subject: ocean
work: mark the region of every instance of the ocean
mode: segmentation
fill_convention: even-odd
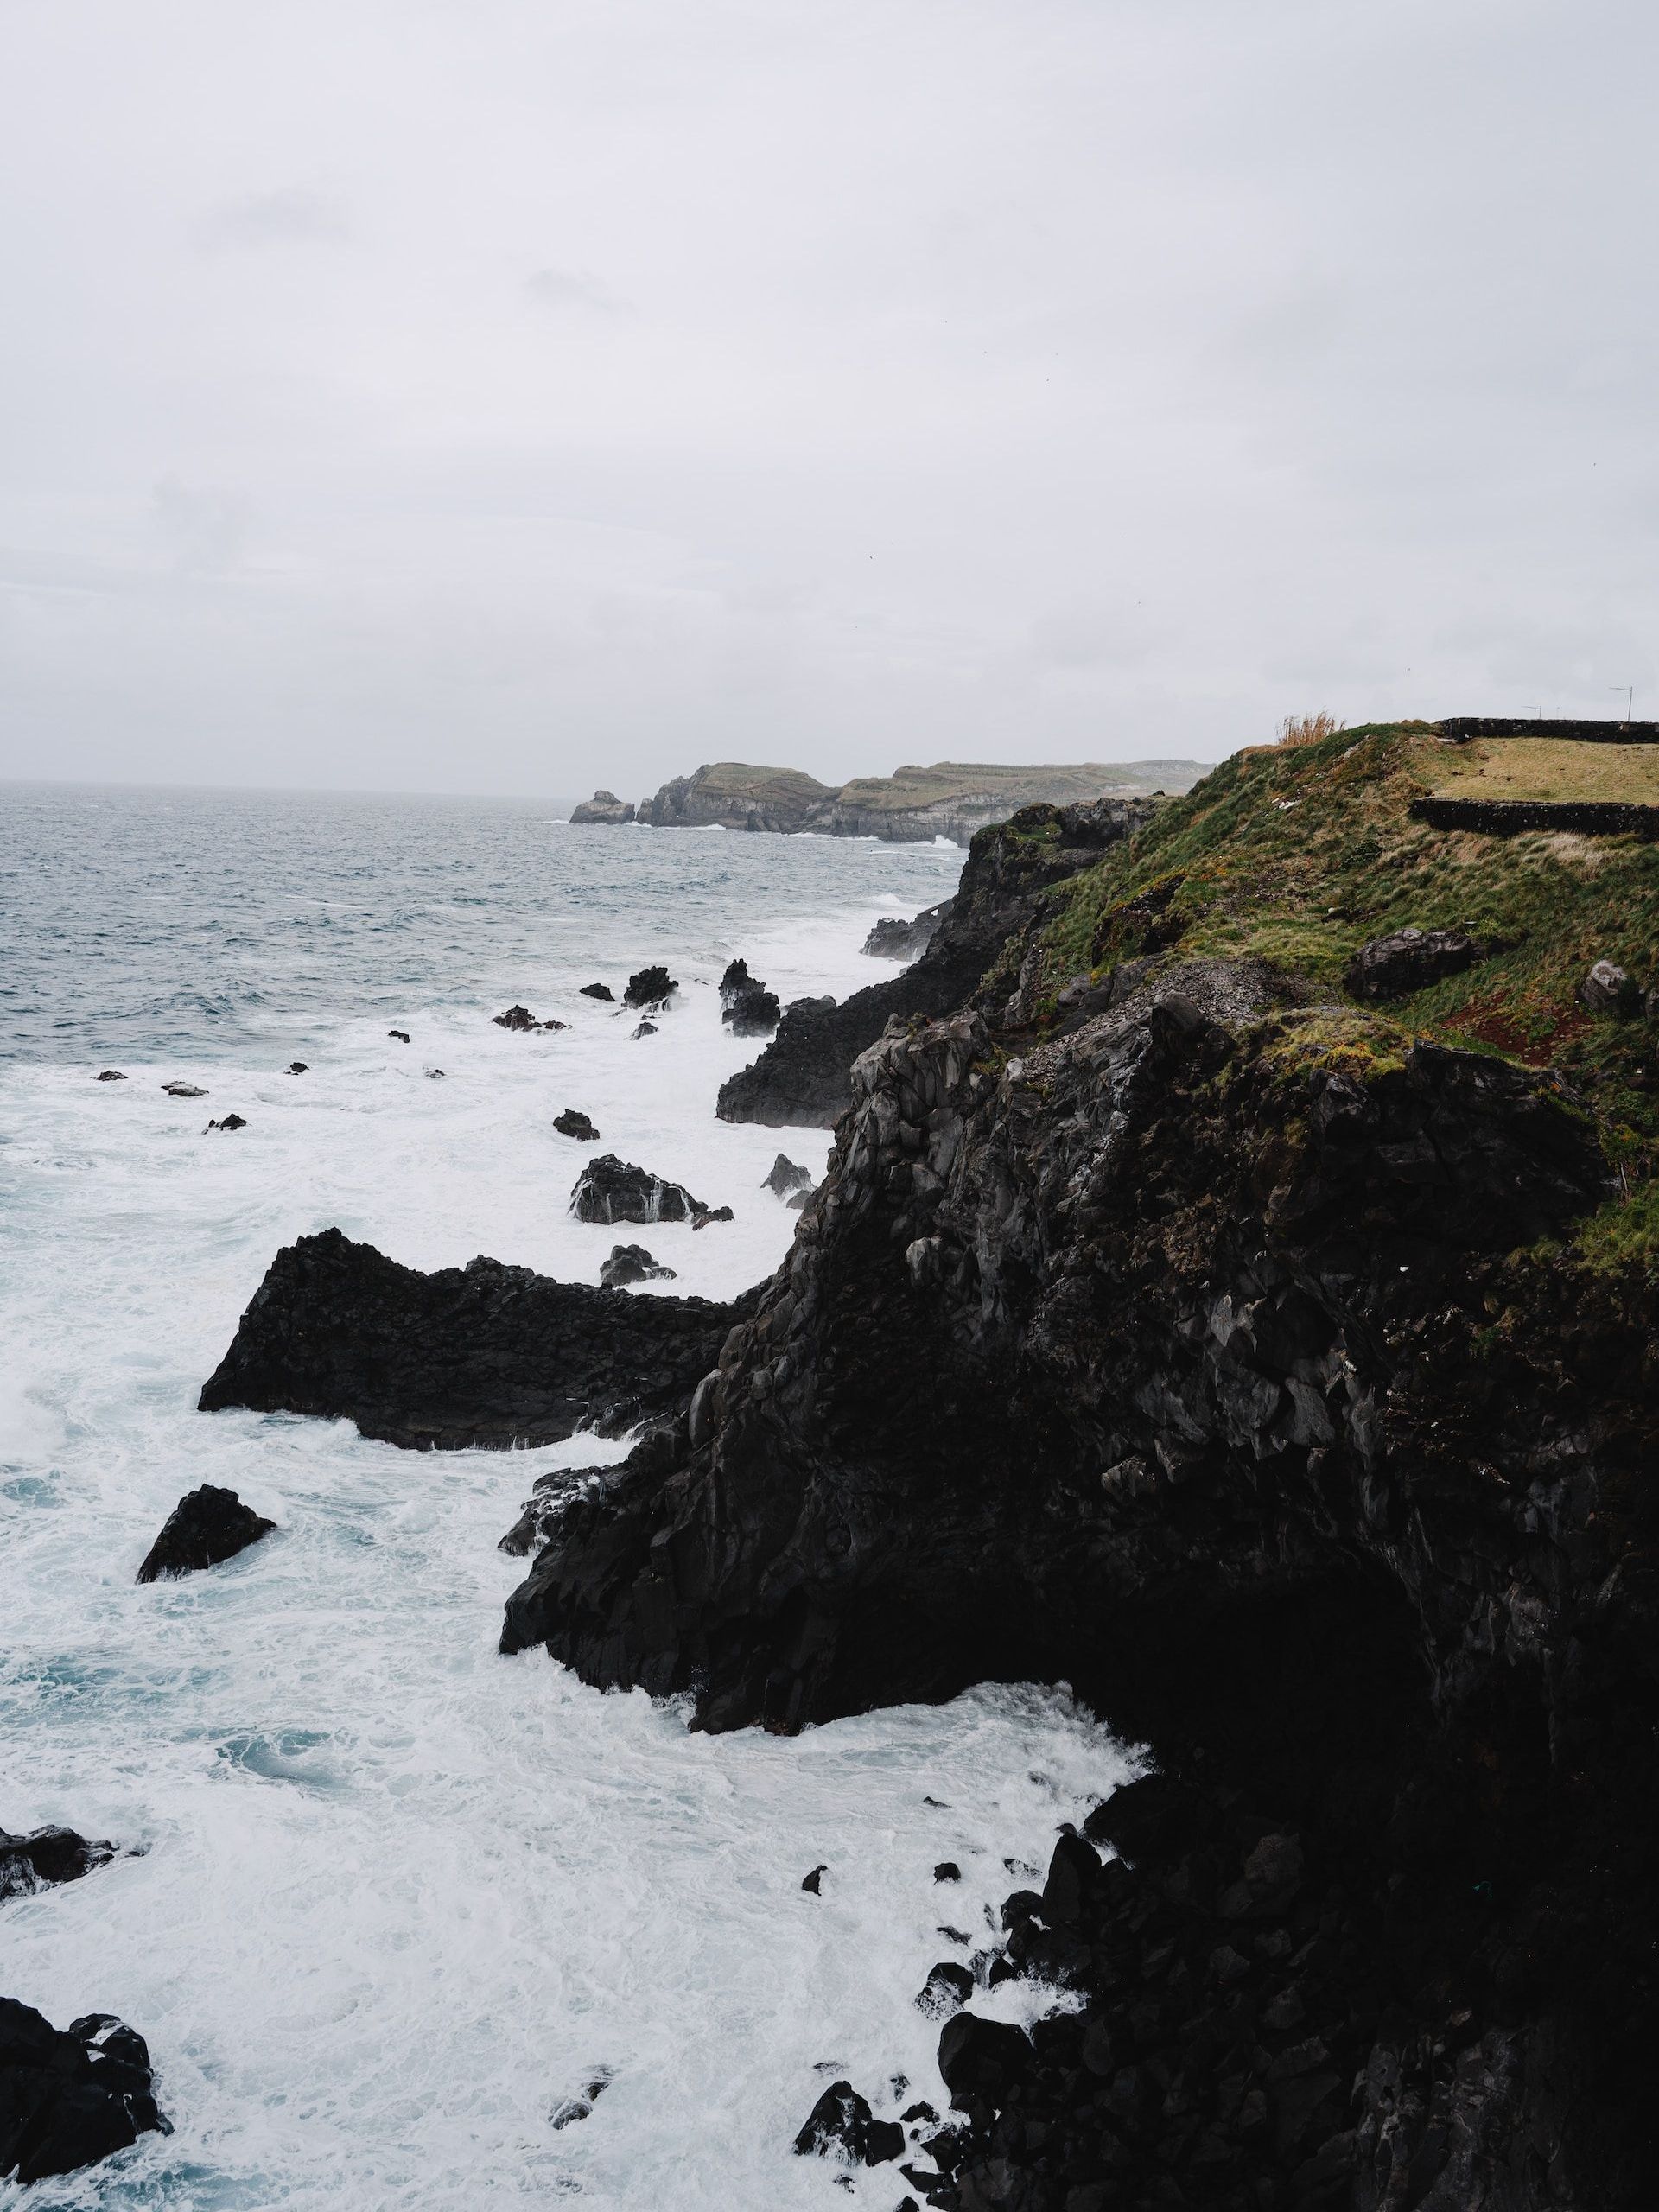
[[[679,1279],[639,1288],[729,1297],[779,1263],[798,1219],[760,1184],[779,1150],[820,1174],[828,1135],[721,1125],[713,1116],[718,1084],[760,1048],[722,1031],[715,982],[734,954],[784,997],[849,991],[893,971],[858,950],[871,923],[948,895],[961,851],[805,837],[570,828],[544,803],[8,785],[0,798],[0,1827],[60,1822],[134,1851],[82,1881],[0,1906],[0,1988],[53,2019],[111,2011],[148,2037],[172,2133],[66,2181],[0,2191],[0,2206],[450,2212],[571,2201],[602,2212],[768,2212],[855,2203],[889,2212],[905,2190],[894,2167],[848,2174],[788,2147],[822,2088],[844,2073],[888,2116],[918,2096],[943,2107],[931,2024],[912,2003],[936,1958],[966,1956],[940,1923],[988,1941],[1000,1900],[1129,1764],[1063,1687],[982,1687],[942,1707],[899,1707],[783,1738],[692,1735],[679,1703],[588,1689],[544,1655],[498,1656],[502,1602],[527,1565],[496,1549],[539,1471],[618,1457],[627,1446],[582,1437],[533,1452],[414,1454],[360,1439],[351,1424],[194,1408],[277,1248],[330,1224],[423,1269],[489,1255],[589,1282],[613,1243],[639,1236]],[[211,1573],[138,1589],[136,1567],[179,1496],[205,1481],[234,1488],[280,1532]],[[596,1148],[675,1178],[734,1221],[621,1232],[569,1219],[570,1186]],[[579,990],[656,960],[683,988],[654,1037]],[[1011,1981],[976,2009],[1024,2018],[1050,1996]],[[514,1001],[565,1029],[513,1035],[489,1019]],[[600,1125],[598,1148],[562,1139],[552,1117],[573,1105]],[[598,2080],[588,2116],[554,2122]]]

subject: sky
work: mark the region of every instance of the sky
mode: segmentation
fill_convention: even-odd
[[[1294,714],[1582,713],[1659,713],[1655,207],[1659,9],[1589,0],[0,0],[0,776],[636,797],[712,758],[799,766],[830,781],[915,761],[1218,758]]]

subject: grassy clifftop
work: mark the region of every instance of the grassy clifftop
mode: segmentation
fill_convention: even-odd
[[[1659,983],[1659,848],[1630,840],[1544,831],[1510,839],[1441,830],[1410,818],[1409,804],[1477,766],[1422,724],[1345,729],[1311,747],[1258,748],[1233,756],[1183,797],[1171,800],[1134,842],[1065,887],[1044,945],[1044,986],[1051,995],[1084,970],[1099,977],[1125,961],[1162,951],[1173,958],[1257,957],[1325,987],[1325,1001],[1287,1025],[1284,1050],[1389,1058],[1417,1035],[1557,1071],[1590,1103],[1634,1192],[1634,1211],[1603,1228],[1648,1247],[1659,1225],[1659,1185],[1648,1180],[1659,1154],[1659,1024],[1588,1010],[1578,993],[1592,963],[1611,958],[1646,988]],[[1407,926],[1462,929],[1498,948],[1469,969],[1382,1007],[1361,1007],[1342,987],[1350,958],[1366,941]]]

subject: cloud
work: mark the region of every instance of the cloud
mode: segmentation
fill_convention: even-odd
[[[550,266],[535,270],[525,281],[525,291],[539,306],[556,311],[595,314],[611,318],[632,312],[626,302],[615,296],[601,281],[587,273]]]
[[[350,224],[344,207],[333,197],[300,188],[288,188],[247,194],[226,201],[209,211],[197,228],[200,243],[211,249],[256,248],[289,243],[339,243],[350,236]]]
[[[215,489],[190,487],[172,474],[155,484],[150,504],[151,519],[170,550],[174,569],[181,575],[224,575],[236,565],[245,543],[250,518],[249,503],[238,493]]]

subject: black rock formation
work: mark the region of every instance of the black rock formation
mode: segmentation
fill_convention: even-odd
[[[581,987],[580,995],[607,1002],[613,1002],[614,995],[609,987],[601,982]]]
[[[107,1068],[97,1076],[96,1080],[101,1083],[124,1081],[129,1079],[123,1071]]]
[[[734,1001],[752,988],[763,988],[750,974],[745,958],[739,957],[733,959],[724,971],[717,988],[722,1010],[728,1009]]]
[[[581,1142],[599,1141],[601,1133],[587,1115],[579,1109],[568,1109],[556,1117],[552,1126],[560,1134]]]
[[[565,1024],[555,1019],[537,1020],[522,1004],[516,1004],[493,1018],[493,1024],[513,1032],[523,1033],[539,1031],[556,1032],[566,1027]]]
[[[622,1003],[627,1007],[656,1008],[664,1004],[680,988],[664,966],[652,964],[632,975],[625,991]]]
[[[861,950],[868,956],[901,962],[912,961],[925,950],[950,912],[954,900],[948,899],[918,912],[912,920],[887,917],[877,921],[868,933]]]
[[[614,1469],[601,1466],[572,1470],[558,1469],[535,1478],[531,1497],[524,1503],[520,1518],[498,1542],[498,1548],[511,1556],[524,1556],[539,1548],[558,1530],[568,1506],[577,1498],[597,1497]]]
[[[108,1841],[90,1841],[70,1829],[48,1826],[28,1834],[12,1834],[0,1829],[0,1899],[30,1894],[44,1888],[78,1879],[113,1859],[117,1847]]]
[[[891,1036],[861,1058],[830,1171],[779,1273],[691,1397],[683,1430],[617,1468],[601,1497],[575,1505],[507,1607],[505,1648],[542,1643],[593,1681],[690,1693],[702,1726],[786,1728],[988,1678],[1064,1680],[1202,1794],[1204,1821],[1149,1826],[1122,1874],[1085,1865],[1082,1839],[1065,1840],[1042,1893],[1009,1900],[1007,1971],[1075,1980],[1085,2007],[1035,2037],[958,2014],[940,2056],[967,2129],[943,2202],[966,2208],[1189,2202],[1254,2205],[1245,2178],[1270,2170],[1285,2203],[1637,2207],[1656,2193],[1649,2085],[1659,2052],[1659,1878],[1650,1840],[1658,1815],[1659,1587],[1650,1562],[1657,1285],[1571,1266],[1558,1243],[1616,1187],[1589,1119],[1552,1075],[1433,1046],[1344,1060],[1265,969],[1189,963],[1058,1039],[1009,1058],[976,1014]],[[1136,1897],[1122,1923],[1098,1916],[1132,1873]]]
[[[208,1095],[206,1090],[182,1081],[175,1080],[161,1086],[166,1094],[177,1098],[196,1098]]]
[[[398,1028],[392,1028],[387,1032],[388,1037],[408,1045],[411,1040],[410,1033]]]
[[[228,1353],[200,1394],[202,1411],[238,1407],[353,1420],[364,1434],[407,1446],[504,1448],[557,1441],[585,1424],[613,1434],[653,1412],[676,1408],[713,1363],[733,1324],[753,1310],[754,1292],[729,1305],[672,1296],[635,1300],[624,1292],[560,1282],[481,1256],[465,1267],[422,1274],[331,1229],[281,1250],[243,1316]]]
[[[210,1119],[205,1132],[217,1130],[232,1132],[245,1128],[248,1124],[245,1118],[232,1112],[219,1119]]]
[[[631,1033],[632,1041],[636,1041],[658,1033],[658,1025],[647,1019],[641,1020]]]
[[[810,1171],[788,1159],[786,1155],[779,1152],[761,1185],[780,1198],[811,1185],[812,1179]]]
[[[636,1244],[617,1244],[601,1268],[601,1285],[608,1287],[621,1287],[637,1281],[675,1278],[677,1271],[658,1262],[645,1247]]]
[[[776,994],[757,985],[737,997],[721,1016],[735,1037],[769,1035],[778,1027],[782,1010]]]
[[[722,1084],[715,1110],[721,1120],[784,1126],[831,1127],[850,1103],[852,1062],[882,1035],[889,1021],[940,1017],[970,1000],[1008,941],[1039,915],[1043,890],[1098,861],[1104,849],[1128,836],[1151,812],[1147,802],[1102,800],[1088,806],[1033,806],[975,836],[951,909],[918,959],[900,975],[855,993],[842,1002],[798,1001],[785,1009],[775,1038],[755,1062]]]
[[[584,1169],[572,1192],[570,1210],[578,1220],[595,1224],[677,1222],[707,1213],[708,1208],[680,1185],[607,1154],[600,1156]]]
[[[226,1561],[275,1529],[276,1524],[245,1506],[232,1490],[204,1484],[182,1497],[165,1523],[137,1572],[137,1582],[145,1584],[207,1569]]]
[[[290,1063],[287,1071],[290,1074],[296,1075],[309,1071],[308,1064],[296,1060]]]
[[[868,2101],[844,2080],[833,2082],[821,2095],[795,2140],[794,2150],[800,2155],[841,2153],[858,2163],[871,2166],[897,2158],[905,2150],[904,2130],[898,2123],[875,2120]]]
[[[40,2012],[11,1999],[0,1998],[0,2178],[13,2177],[21,2186],[81,2170],[133,2145],[144,2132],[172,2133],[156,2104],[149,2051],[143,2037],[110,2015],[90,2015],[76,2019],[66,2032],[54,2029]]]
[[[1344,977],[1346,988],[1356,996],[1373,1001],[1390,1000],[1413,993],[1452,975],[1463,972],[1486,956],[1488,948],[1463,931],[1406,928],[1369,941],[1353,956]]]

